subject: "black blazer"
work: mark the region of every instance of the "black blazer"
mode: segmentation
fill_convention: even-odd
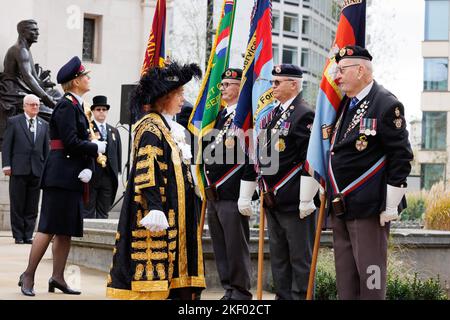
[[[89,122],[84,112],[83,108],[72,94],[66,93],[63,97],[57,104],[52,114],[49,125],[51,140],[61,140],[64,148],[59,150],[50,150],[49,155],[45,162],[41,183],[41,188],[53,187],[82,192],[83,190],[83,183],[79,180],[78,175],[82,170],[87,168],[94,171],[94,159],[97,155],[97,145],[89,141]]]
[[[28,128],[25,114],[21,114],[9,118],[7,122],[7,128],[3,138],[2,163],[2,167],[11,166],[12,175],[27,175],[32,174],[37,177],[41,176],[45,159],[49,152],[49,140],[48,123],[39,117],[37,117],[36,126],[36,136],[35,140]]]
[[[121,173],[122,159],[122,150],[120,134],[116,128],[106,123],[107,137],[107,145],[106,152],[107,160],[106,164],[109,169],[113,174],[115,182],[115,186],[116,192],[118,185],[118,174]],[[93,131],[98,134],[99,140],[103,141],[104,140],[101,136],[100,131],[95,122],[96,121],[92,121],[93,127]],[[96,172],[102,169],[100,165],[96,161]],[[94,172],[93,182],[96,178],[96,174]]]
[[[368,95],[351,111],[347,111],[350,99],[345,95],[340,106],[340,113],[345,112],[342,123],[337,129],[337,137],[331,152],[331,165],[340,191],[358,178],[384,156],[386,157],[385,166],[375,174],[365,183],[344,198],[346,213],[340,217],[346,220],[362,218],[379,214],[386,208],[386,196],[387,184],[399,187],[406,184],[406,180],[411,170],[411,163],[413,155],[408,137],[404,115],[404,107],[391,92],[374,82],[373,86]],[[350,124],[350,120],[364,102],[368,105],[367,112],[363,115],[364,119],[376,120],[376,134],[366,136],[367,143],[364,149],[359,151],[355,146],[361,135],[359,122],[352,130]],[[330,202],[334,192],[329,192]],[[406,202],[402,201],[401,207],[406,207]],[[333,190],[330,186],[329,190]]]
[[[284,146],[278,150],[274,149],[277,141],[272,141],[274,128],[281,115],[273,118],[267,127],[266,136],[264,140],[259,142],[265,143],[261,150],[265,150],[259,156],[259,160],[261,164],[261,171],[263,178],[269,189],[273,189],[279,181],[289,174],[292,169],[305,162],[312,124],[314,120],[314,112],[301,97],[300,93],[292,102],[289,108],[294,107],[289,116],[285,119],[285,123],[289,123],[289,129],[285,132],[282,130],[277,130],[280,135],[279,140],[283,141]],[[275,196],[277,206],[277,210],[287,212],[298,212],[299,203],[300,181],[300,175],[308,175],[306,170],[302,169],[283,186],[278,191]],[[272,158],[271,156],[272,152],[279,153]],[[272,163],[272,160],[279,161],[278,166],[276,162]]]

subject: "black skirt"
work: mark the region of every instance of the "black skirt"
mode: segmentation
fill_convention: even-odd
[[[49,234],[72,236],[79,237],[83,237],[83,210],[82,193],[54,187],[52,188],[44,188],[43,193],[39,223],[38,228],[38,232]]]

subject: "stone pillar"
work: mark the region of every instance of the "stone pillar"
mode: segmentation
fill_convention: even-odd
[[[5,176],[2,171],[0,174],[0,231],[2,231],[11,230],[10,221],[10,215],[9,192],[9,177]]]

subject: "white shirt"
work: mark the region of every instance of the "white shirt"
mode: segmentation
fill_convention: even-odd
[[[355,96],[358,100],[359,101],[363,100],[369,93],[373,86],[374,82],[373,80],[371,83],[370,83],[364,88]]]
[[[230,115],[233,111],[234,112],[237,106],[237,104],[232,105],[228,106],[227,106],[225,110],[226,110],[226,116]]]
[[[286,111],[289,106],[290,108],[290,106],[296,97],[294,97],[288,100],[284,103],[281,104],[281,106],[283,109],[283,111]]]
[[[77,94],[74,93],[69,91],[69,93],[71,93],[77,100],[80,106],[84,105],[83,104],[83,100],[82,97],[77,95]]]

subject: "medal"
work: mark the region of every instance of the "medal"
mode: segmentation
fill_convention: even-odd
[[[368,145],[367,137],[364,135],[360,135],[360,136],[357,141],[356,140],[355,146],[358,151],[362,151],[366,149]]]
[[[234,138],[232,137],[227,137],[225,141],[225,146],[229,149],[234,147],[235,143]]]
[[[364,134],[368,136],[371,135],[371,130],[369,129],[365,129],[364,132]]]
[[[281,138],[276,142],[274,147],[277,152],[283,152],[285,149],[286,148],[284,139]]]
[[[401,129],[402,125],[402,119],[400,118],[398,118],[393,121],[397,129]]]
[[[396,117],[400,117],[401,114],[399,109],[397,106],[395,109],[395,115]]]
[[[370,132],[371,135],[374,136],[376,135],[376,130],[372,129]]]

